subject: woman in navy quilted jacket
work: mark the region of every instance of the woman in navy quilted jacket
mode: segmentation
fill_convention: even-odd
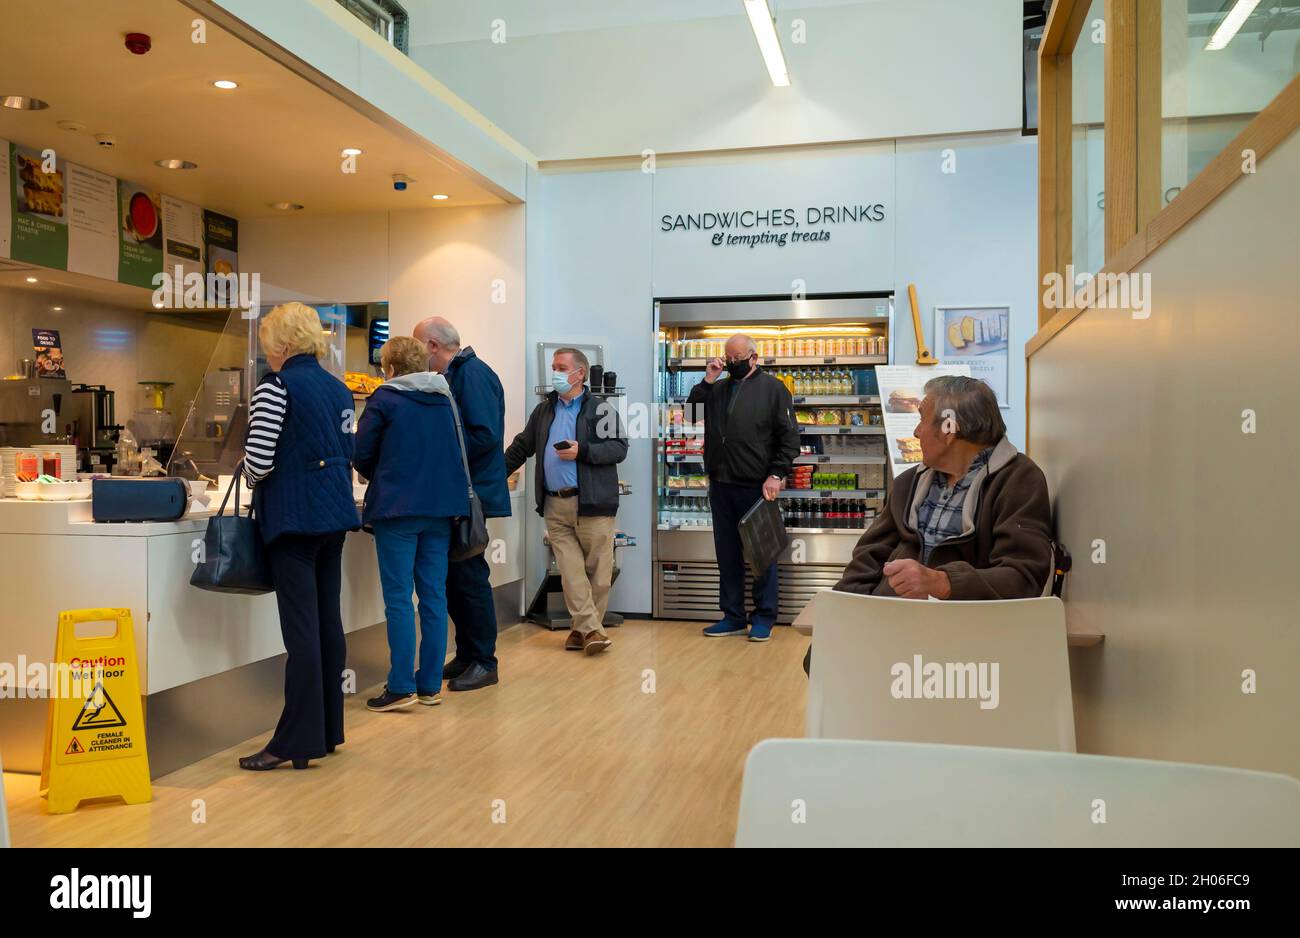
[[[319,364],[326,350],[318,313],[300,302],[277,306],[259,323],[259,338],[271,369],[252,394],[243,474],[254,487],[253,503],[277,599],[283,641],[287,651],[284,709],[273,735],[261,752],[239,759],[240,768],[257,771],[273,769],[289,760],[297,770],[335,750],[344,741],[342,684],[347,654],[341,617],[341,559],[346,532],[360,528],[352,487],[353,397],[347,387]]]

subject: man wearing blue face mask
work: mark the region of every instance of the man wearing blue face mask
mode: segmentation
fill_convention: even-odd
[[[626,457],[628,444],[613,403],[598,400],[584,387],[590,366],[584,353],[574,348],[559,348],[553,355],[550,393],[533,411],[523,431],[517,435],[505,452],[506,474],[511,474],[529,458],[538,454],[534,488],[538,514],[545,518],[548,537],[560,571],[563,593],[573,623],[564,648],[591,655],[606,650],[611,643],[603,628],[613,570],[613,543],[619,492],[617,465]]]

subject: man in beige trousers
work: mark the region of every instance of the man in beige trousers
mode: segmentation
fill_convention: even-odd
[[[507,476],[517,470],[529,457],[536,456],[535,493],[538,513],[544,517],[551,546],[559,568],[565,602],[573,623],[564,648],[592,655],[606,650],[611,643],[602,626],[612,580],[615,520],[619,501],[618,466],[626,456],[628,444],[614,406],[596,399],[585,386],[590,364],[582,351],[564,347],[554,353],[550,378],[551,392],[532,412],[526,426],[505,451]]]

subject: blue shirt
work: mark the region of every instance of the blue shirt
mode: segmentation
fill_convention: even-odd
[[[567,402],[561,397],[556,398],[554,416],[551,426],[543,459],[545,483],[548,491],[557,491],[567,488],[575,488],[578,483],[577,464],[575,460],[562,460],[553,445],[557,442],[576,439],[576,421],[586,391]]]

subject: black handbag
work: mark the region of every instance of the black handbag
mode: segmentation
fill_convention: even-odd
[[[453,413],[461,459],[468,487],[469,514],[452,519],[449,553],[449,561],[462,561],[481,554],[486,550],[490,540],[482,505],[474,490],[468,466],[467,454],[459,411],[453,397],[448,395]]]
[[[234,478],[224,496],[217,514],[210,518],[204,538],[204,560],[196,566],[190,581],[192,586],[215,592],[243,594],[262,594],[274,591],[259,529],[251,505],[247,516],[239,515],[241,466],[236,467]],[[233,490],[235,494],[234,513],[227,517],[224,512]]]

